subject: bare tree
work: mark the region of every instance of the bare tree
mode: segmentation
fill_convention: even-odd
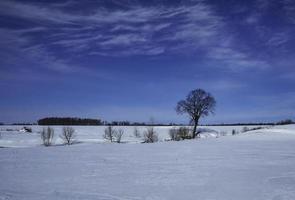
[[[140,138],[141,136],[140,132],[138,128],[139,127],[134,127],[133,135],[137,138]]]
[[[105,139],[111,141],[109,142],[113,142],[115,133],[116,133],[116,130],[111,126],[109,126],[104,130],[105,134],[103,136]]]
[[[46,127],[48,128],[43,128],[42,132],[41,133],[41,138],[44,146],[51,146],[52,144],[53,139],[54,135],[54,129],[50,127]]]
[[[115,140],[117,143],[121,143],[121,140],[124,133],[124,130],[122,129],[118,129],[120,130],[116,130],[113,135]]]
[[[158,136],[156,132],[155,131],[153,126],[149,126],[148,128],[147,126],[147,130],[144,132],[144,142],[147,143],[153,143],[158,141]]]
[[[192,138],[194,138],[199,135],[197,132],[197,127],[199,122],[199,118],[207,116],[214,113],[214,109],[216,104],[216,102],[213,96],[205,91],[201,89],[197,89],[192,91],[187,95],[186,100],[182,100],[177,103],[177,105],[176,110],[178,114],[188,114],[190,118],[190,123],[193,125]]]
[[[62,134],[60,136],[61,139],[63,140],[64,144],[70,145],[73,144],[75,136],[76,136],[75,133],[75,132],[74,128],[70,127],[63,127]]]

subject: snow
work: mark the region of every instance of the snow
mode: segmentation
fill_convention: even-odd
[[[26,147],[41,146],[41,140],[40,133],[44,127],[46,128],[47,126],[25,126],[32,128],[32,133],[28,133],[23,131],[23,126],[0,126],[0,130],[2,137],[0,140],[0,147]],[[76,140],[80,143],[104,143],[106,142],[103,137],[105,126],[73,126],[74,130],[75,128]],[[199,127],[199,130],[202,130],[201,138],[208,138],[212,137],[214,138],[225,135],[231,135],[232,130],[234,129],[240,133],[245,126],[213,126],[211,127]],[[121,142],[128,143],[141,143],[143,138],[138,138],[134,137],[134,127],[130,126],[123,127],[118,125],[115,129],[124,129],[124,134]],[[169,135],[169,130],[173,127],[167,126],[154,127],[156,131],[159,137],[160,141],[164,141],[170,138]],[[61,135],[63,126],[51,126],[55,132],[55,139],[54,144],[59,145],[63,143],[59,136]],[[142,127],[137,127],[141,134],[141,135],[146,131],[147,127],[141,126]],[[254,128],[258,126],[246,126],[250,128]]]
[[[155,127],[162,141],[152,144],[139,144],[140,140],[132,136],[133,127],[122,127],[125,131],[124,144],[111,144],[104,141],[102,137],[104,127],[75,127],[77,138],[81,143],[69,146],[56,145],[51,147],[44,147],[40,145],[39,132],[43,127],[33,126],[33,133],[25,133],[17,131],[23,127],[12,127],[1,126],[2,137],[0,141],[0,146],[9,148],[0,148],[0,200],[8,199],[47,200],[59,199],[114,200],[125,199],[138,200],[177,200],[181,199],[224,200],[295,200],[295,124],[286,126],[275,126],[231,136],[232,128],[241,131],[243,127],[201,127],[213,130],[202,134],[207,136],[200,139],[175,142],[167,140],[169,127]],[[62,127],[54,127],[57,136]],[[12,128],[16,131],[3,131],[7,129]],[[146,127],[138,127],[142,132]],[[61,140],[56,140],[56,144],[60,144]]]

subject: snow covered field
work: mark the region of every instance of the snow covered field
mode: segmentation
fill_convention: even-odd
[[[24,126],[0,126],[0,130],[2,137],[0,140],[0,147],[24,147],[41,146],[41,140],[40,133],[44,127],[46,128],[47,126],[26,126],[32,128],[32,133],[27,133],[22,131]],[[75,130],[76,137],[76,141],[80,143],[107,143],[103,137],[105,126],[72,126]],[[212,137],[216,137],[224,135],[231,135],[233,128],[240,133],[245,126],[213,126],[211,127],[200,127],[199,129],[203,130],[203,133],[201,135],[202,138]],[[122,140],[123,143],[138,143],[142,142],[142,138],[138,138],[134,137],[134,127],[130,126],[122,127],[118,126],[114,129],[124,129],[124,134]],[[160,141],[169,140],[169,130],[173,127],[167,126],[168,127],[162,126],[154,128],[157,133]],[[55,130],[54,145],[60,145],[64,143],[59,136],[61,135],[63,126],[50,126]],[[146,132],[147,127],[137,127],[142,136],[145,130]],[[258,126],[248,126],[249,128],[253,128]]]
[[[148,200],[178,200],[182,199],[221,200],[295,200],[295,124],[287,126],[277,126],[231,136],[232,129],[240,130],[244,127],[204,127],[212,130],[203,134],[202,139],[181,141],[177,142],[167,141],[169,127],[157,127],[156,129],[162,142],[151,144],[140,144],[141,139],[133,137],[133,127],[124,127],[125,133],[123,140],[127,144],[110,144],[105,142],[102,137],[104,127],[75,127],[79,144],[68,146],[62,146],[58,137],[61,127],[55,127],[56,145],[51,147],[44,147],[40,145],[41,142],[39,132],[43,127],[33,126],[33,133],[24,133],[17,131],[22,127],[14,127],[1,126],[2,137],[0,141],[0,147],[19,147],[17,148],[0,148],[0,200],[17,199],[25,200],[84,199],[115,200],[124,199],[139,200],[143,199]],[[11,128],[15,131],[5,131]],[[140,127],[141,132],[146,128]],[[228,135],[223,137],[219,135]]]

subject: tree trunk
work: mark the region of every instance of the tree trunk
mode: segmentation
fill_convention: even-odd
[[[194,126],[192,134],[192,138],[194,139],[196,135],[196,129],[197,127],[195,123],[194,122]]]
[[[194,122],[194,126],[192,136],[193,140],[197,135],[197,132],[198,120],[195,120]]]

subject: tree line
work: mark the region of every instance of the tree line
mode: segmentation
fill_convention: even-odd
[[[38,125],[103,125],[102,121],[99,119],[81,118],[62,117],[49,117],[47,118],[39,119],[38,121]]]
[[[80,118],[64,117],[47,117],[38,120],[38,125],[94,125],[101,126],[99,125],[112,126],[179,126],[184,124],[168,123],[154,123],[146,122],[148,123],[143,122],[139,122],[121,121],[114,121],[110,122],[106,121],[103,121],[99,119]],[[29,125],[27,124],[12,124],[15,125]]]

